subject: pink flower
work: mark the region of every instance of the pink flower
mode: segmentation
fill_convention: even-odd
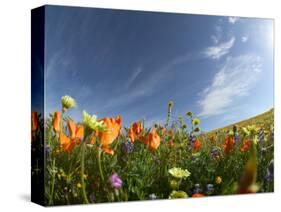
[[[121,188],[123,183],[121,179],[120,178],[117,173],[112,174],[109,178],[109,181],[112,187],[116,189],[120,189]]]

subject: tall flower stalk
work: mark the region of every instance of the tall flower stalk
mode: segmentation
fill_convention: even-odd
[[[172,109],[174,105],[173,101],[169,101],[168,106],[168,111],[167,118],[165,126],[167,128],[169,124],[171,116],[172,110]]]
[[[101,161],[101,157],[102,151],[100,148],[98,151],[98,165],[99,171],[101,178],[103,184],[104,181],[104,177],[102,169]]]
[[[85,168],[85,147],[86,143],[84,142],[82,142],[81,147],[81,169],[80,174],[82,187],[82,191],[84,203],[89,203],[86,192],[86,188],[84,176],[85,176],[84,172]]]

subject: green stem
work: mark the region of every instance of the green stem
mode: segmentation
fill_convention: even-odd
[[[52,176],[51,191],[49,202],[49,205],[53,205],[53,196],[54,192],[55,178],[56,173],[54,172],[55,166],[55,158],[54,158],[52,166],[52,173],[53,171]]]
[[[102,169],[101,164],[101,158],[102,150],[98,150],[98,165],[101,178],[103,184],[104,181],[104,178]]]
[[[88,204],[89,203],[86,192],[85,188],[84,173],[85,166],[84,162],[85,158],[85,144],[86,146],[85,142],[83,142],[81,148],[81,174],[80,172],[81,176],[82,190],[83,195],[84,203]]]

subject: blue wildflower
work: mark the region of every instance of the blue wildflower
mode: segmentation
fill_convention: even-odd
[[[211,151],[211,154],[212,158],[216,158],[220,156],[220,148],[218,147],[213,147]]]
[[[234,135],[234,139],[235,143],[238,143],[240,141],[240,137],[238,133],[235,133]]]
[[[214,185],[212,184],[207,184],[206,188],[206,192],[209,196],[210,195],[214,192]]]
[[[192,145],[196,140],[196,136],[191,133],[192,134],[190,134],[188,139],[190,144]]]
[[[258,141],[259,143],[263,141],[264,139],[264,132],[261,128],[258,133]]]
[[[265,179],[266,177],[266,180],[270,182],[273,181],[274,177],[274,163],[273,159],[272,159],[269,164],[268,168],[267,169],[267,173]]]
[[[202,191],[200,184],[195,184],[194,186],[193,193],[201,193]]]
[[[134,146],[134,144],[130,141],[129,140],[123,143],[122,144],[121,148],[123,152],[127,154],[133,152]]]

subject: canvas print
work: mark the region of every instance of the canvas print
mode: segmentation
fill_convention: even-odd
[[[32,183],[32,201],[47,206],[186,198],[209,197],[214,196],[274,192],[274,42],[273,38],[274,20],[262,18],[235,17],[123,10],[57,6],[48,5],[32,10],[32,116],[31,129],[32,165],[31,169]]]

